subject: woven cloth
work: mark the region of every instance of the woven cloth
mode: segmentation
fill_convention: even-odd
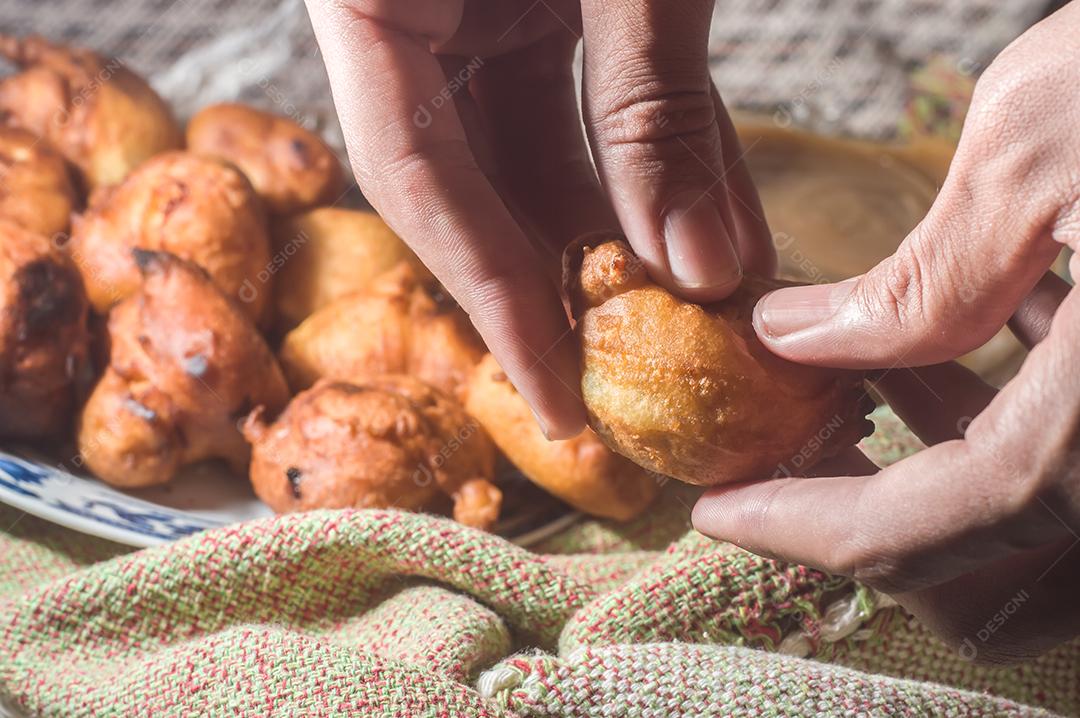
[[[1080,715],[1080,641],[1021,666],[986,668],[942,644],[885,598],[853,583],[707,541],[689,530],[687,505],[671,491],[642,520],[622,525],[586,520],[529,551],[441,518],[394,512],[324,512],[266,520],[199,535],[169,546],[136,552],[0,507],[0,699],[19,714],[57,716],[553,716]],[[714,73],[731,105],[780,113],[779,118],[864,135],[891,135],[900,116],[937,116],[933,100],[912,96],[911,71],[933,99],[944,95],[939,77],[974,76],[1000,48],[1041,15],[1043,1],[733,0],[721,3],[711,38]],[[208,102],[237,98],[278,111],[337,137],[325,76],[299,0],[231,2],[220,0],[10,0],[0,3],[0,30],[32,32],[97,48],[150,75],[183,116]],[[884,465],[917,447],[893,416],[883,413],[870,451]]]
[[[172,545],[133,552],[0,507],[0,659],[0,693],[20,713],[51,716],[524,716],[1005,715],[1080,715],[1080,641],[1021,666],[985,668],[943,645],[886,599],[845,579],[758,557],[687,531],[687,507],[673,492],[634,524],[586,521],[531,552],[442,518],[391,511],[320,512],[265,520],[197,535]],[[879,431],[868,447],[883,464],[918,447],[893,417],[879,413]]]

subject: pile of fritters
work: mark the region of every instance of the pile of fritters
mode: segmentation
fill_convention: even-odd
[[[0,50],[19,70],[0,79],[0,381],[0,437],[56,446],[73,436],[81,465],[114,487],[137,488],[170,482],[188,464],[214,459],[249,477],[257,494],[277,512],[343,507],[390,507],[448,512],[464,524],[490,529],[497,521],[503,497],[495,469],[500,451],[538,484],[580,510],[623,520],[640,514],[659,489],[652,476],[606,447],[593,432],[566,442],[547,442],[524,402],[497,366],[461,309],[451,303],[410,249],[372,212],[333,207],[346,193],[346,176],[336,154],[316,135],[287,118],[233,103],[206,107],[182,127],[148,83],[117,61],[36,38],[0,37]]]

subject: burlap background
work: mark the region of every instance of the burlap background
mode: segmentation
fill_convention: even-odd
[[[727,101],[735,107],[789,111],[798,122],[867,136],[890,134],[904,105],[909,71],[933,55],[946,55],[965,73],[978,73],[998,51],[1056,4],[1046,0],[719,0],[711,37],[714,73]],[[152,78],[183,115],[210,101],[238,98],[297,117],[310,126],[322,127],[333,140],[337,135],[324,69],[301,0],[3,0],[0,4],[0,27],[6,32],[38,32],[55,39],[83,44],[120,57]]]

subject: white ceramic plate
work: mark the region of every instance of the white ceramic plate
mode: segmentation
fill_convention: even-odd
[[[272,511],[256,498],[248,482],[213,464],[192,466],[166,486],[130,491],[117,490],[92,477],[70,472],[40,451],[24,447],[6,447],[0,451],[0,501],[35,516],[80,532],[135,547],[146,547],[170,542],[201,531],[273,515]],[[533,487],[519,475],[502,476],[508,500],[504,515],[494,531],[520,545],[527,546],[540,541],[577,521],[581,516]]]

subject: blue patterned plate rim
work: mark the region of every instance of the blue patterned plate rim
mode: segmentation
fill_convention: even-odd
[[[73,473],[50,463],[48,457],[34,449],[10,446],[0,450],[0,501],[26,513],[82,533],[110,540],[124,545],[141,548],[164,544],[207,530],[236,524],[246,520],[272,516],[272,511],[253,496],[234,495],[222,506],[212,506],[205,510],[181,509],[138,497],[111,487],[94,478]],[[548,508],[533,515],[521,515],[506,523],[513,526],[512,535],[500,532],[521,547],[533,545],[559,532],[581,519],[581,514],[565,508]],[[227,477],[227,481],[235,487],[234,477]]]

